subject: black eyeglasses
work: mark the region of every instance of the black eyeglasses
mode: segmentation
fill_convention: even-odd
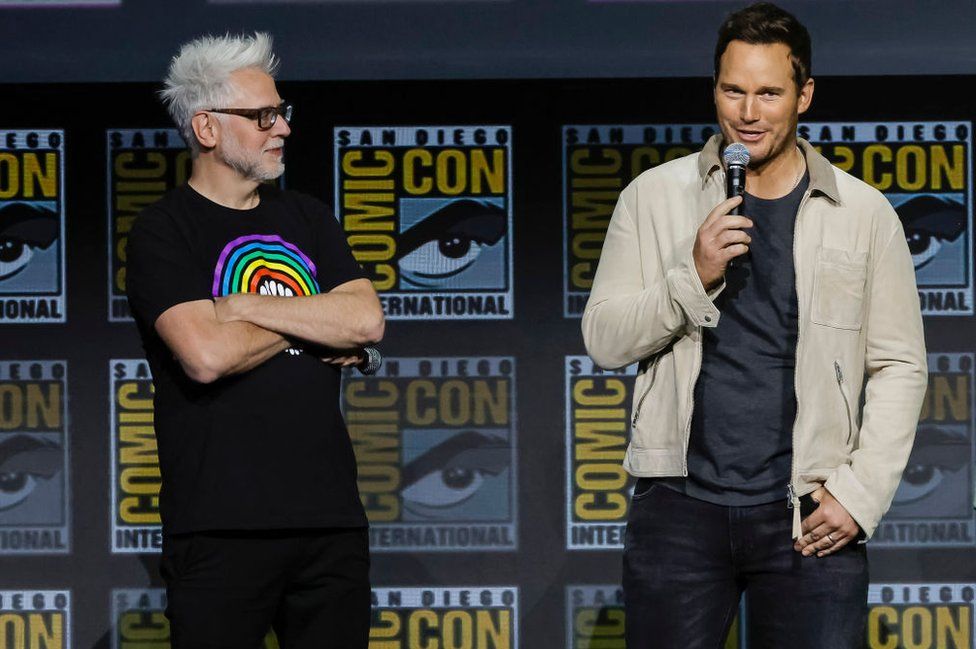
[[[242,116],[252,120],[257,120],[259,130],[268,130],[274,126],[279,115],[284,118],[285,122],[290,123],[293,112],[293,105],[283,102],[277,106],[249,109],[245,108],[207,109],[207,112],[212,112]]]

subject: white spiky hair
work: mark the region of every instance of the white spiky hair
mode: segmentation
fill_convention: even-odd
[[[279,62],[272,50],[272,39],[268,33],[256,32],[252,35],[243,35],[203,36],[184,44],[177,55],[172,59],[160,95],[168,111],[194,155],[200,150],[191,122],[193,116],[200,110],[218,107],[235,98],[235,90],[229,76],[235,71],[248,68],[258,68],[274,78]]]

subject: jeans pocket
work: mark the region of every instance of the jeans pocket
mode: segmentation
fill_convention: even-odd
[[[648,496],[658,487],[657,480],[650,478],[643,477],[638,479],[635,485],[632,499],[635,501],[643,500]]]

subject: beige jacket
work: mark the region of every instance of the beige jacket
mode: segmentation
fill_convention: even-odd
[[[793,535],[800,534],[798,498],[824,484],[870,537],[890,505],[910,453],[927,380],[927,361],[913,265],[899,219],[887,200],[875,189],[832,166],[804,140],[799,141],[810,175],[810,185],[801,202],[795,224],[794,257],[799,315],[795,387],[798,411],[793,429],[792,478],[783,495],[794,509]],[[700,153],[680,158],[643,173],[625,188],[616,204],[582,324],[585,346],[596,363],[608,369],[639,362],[633,407],[632,435],[623,466],[634,476],[686,476],[693,392],[701,364],[703,327],[716,327],[721,314],[712,301],[725,285],[706,295],[693,263],[692,249],[699,224],[726,196],[724,171],[719,159],[721,136],[716,134]]]

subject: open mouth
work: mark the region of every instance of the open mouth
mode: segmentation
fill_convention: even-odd
[[[277,280],[271,279],[265,279],[260,284],[258,288],[259,294],[264,295],[290,297],[295,295],[294,291],[289,287]]]

